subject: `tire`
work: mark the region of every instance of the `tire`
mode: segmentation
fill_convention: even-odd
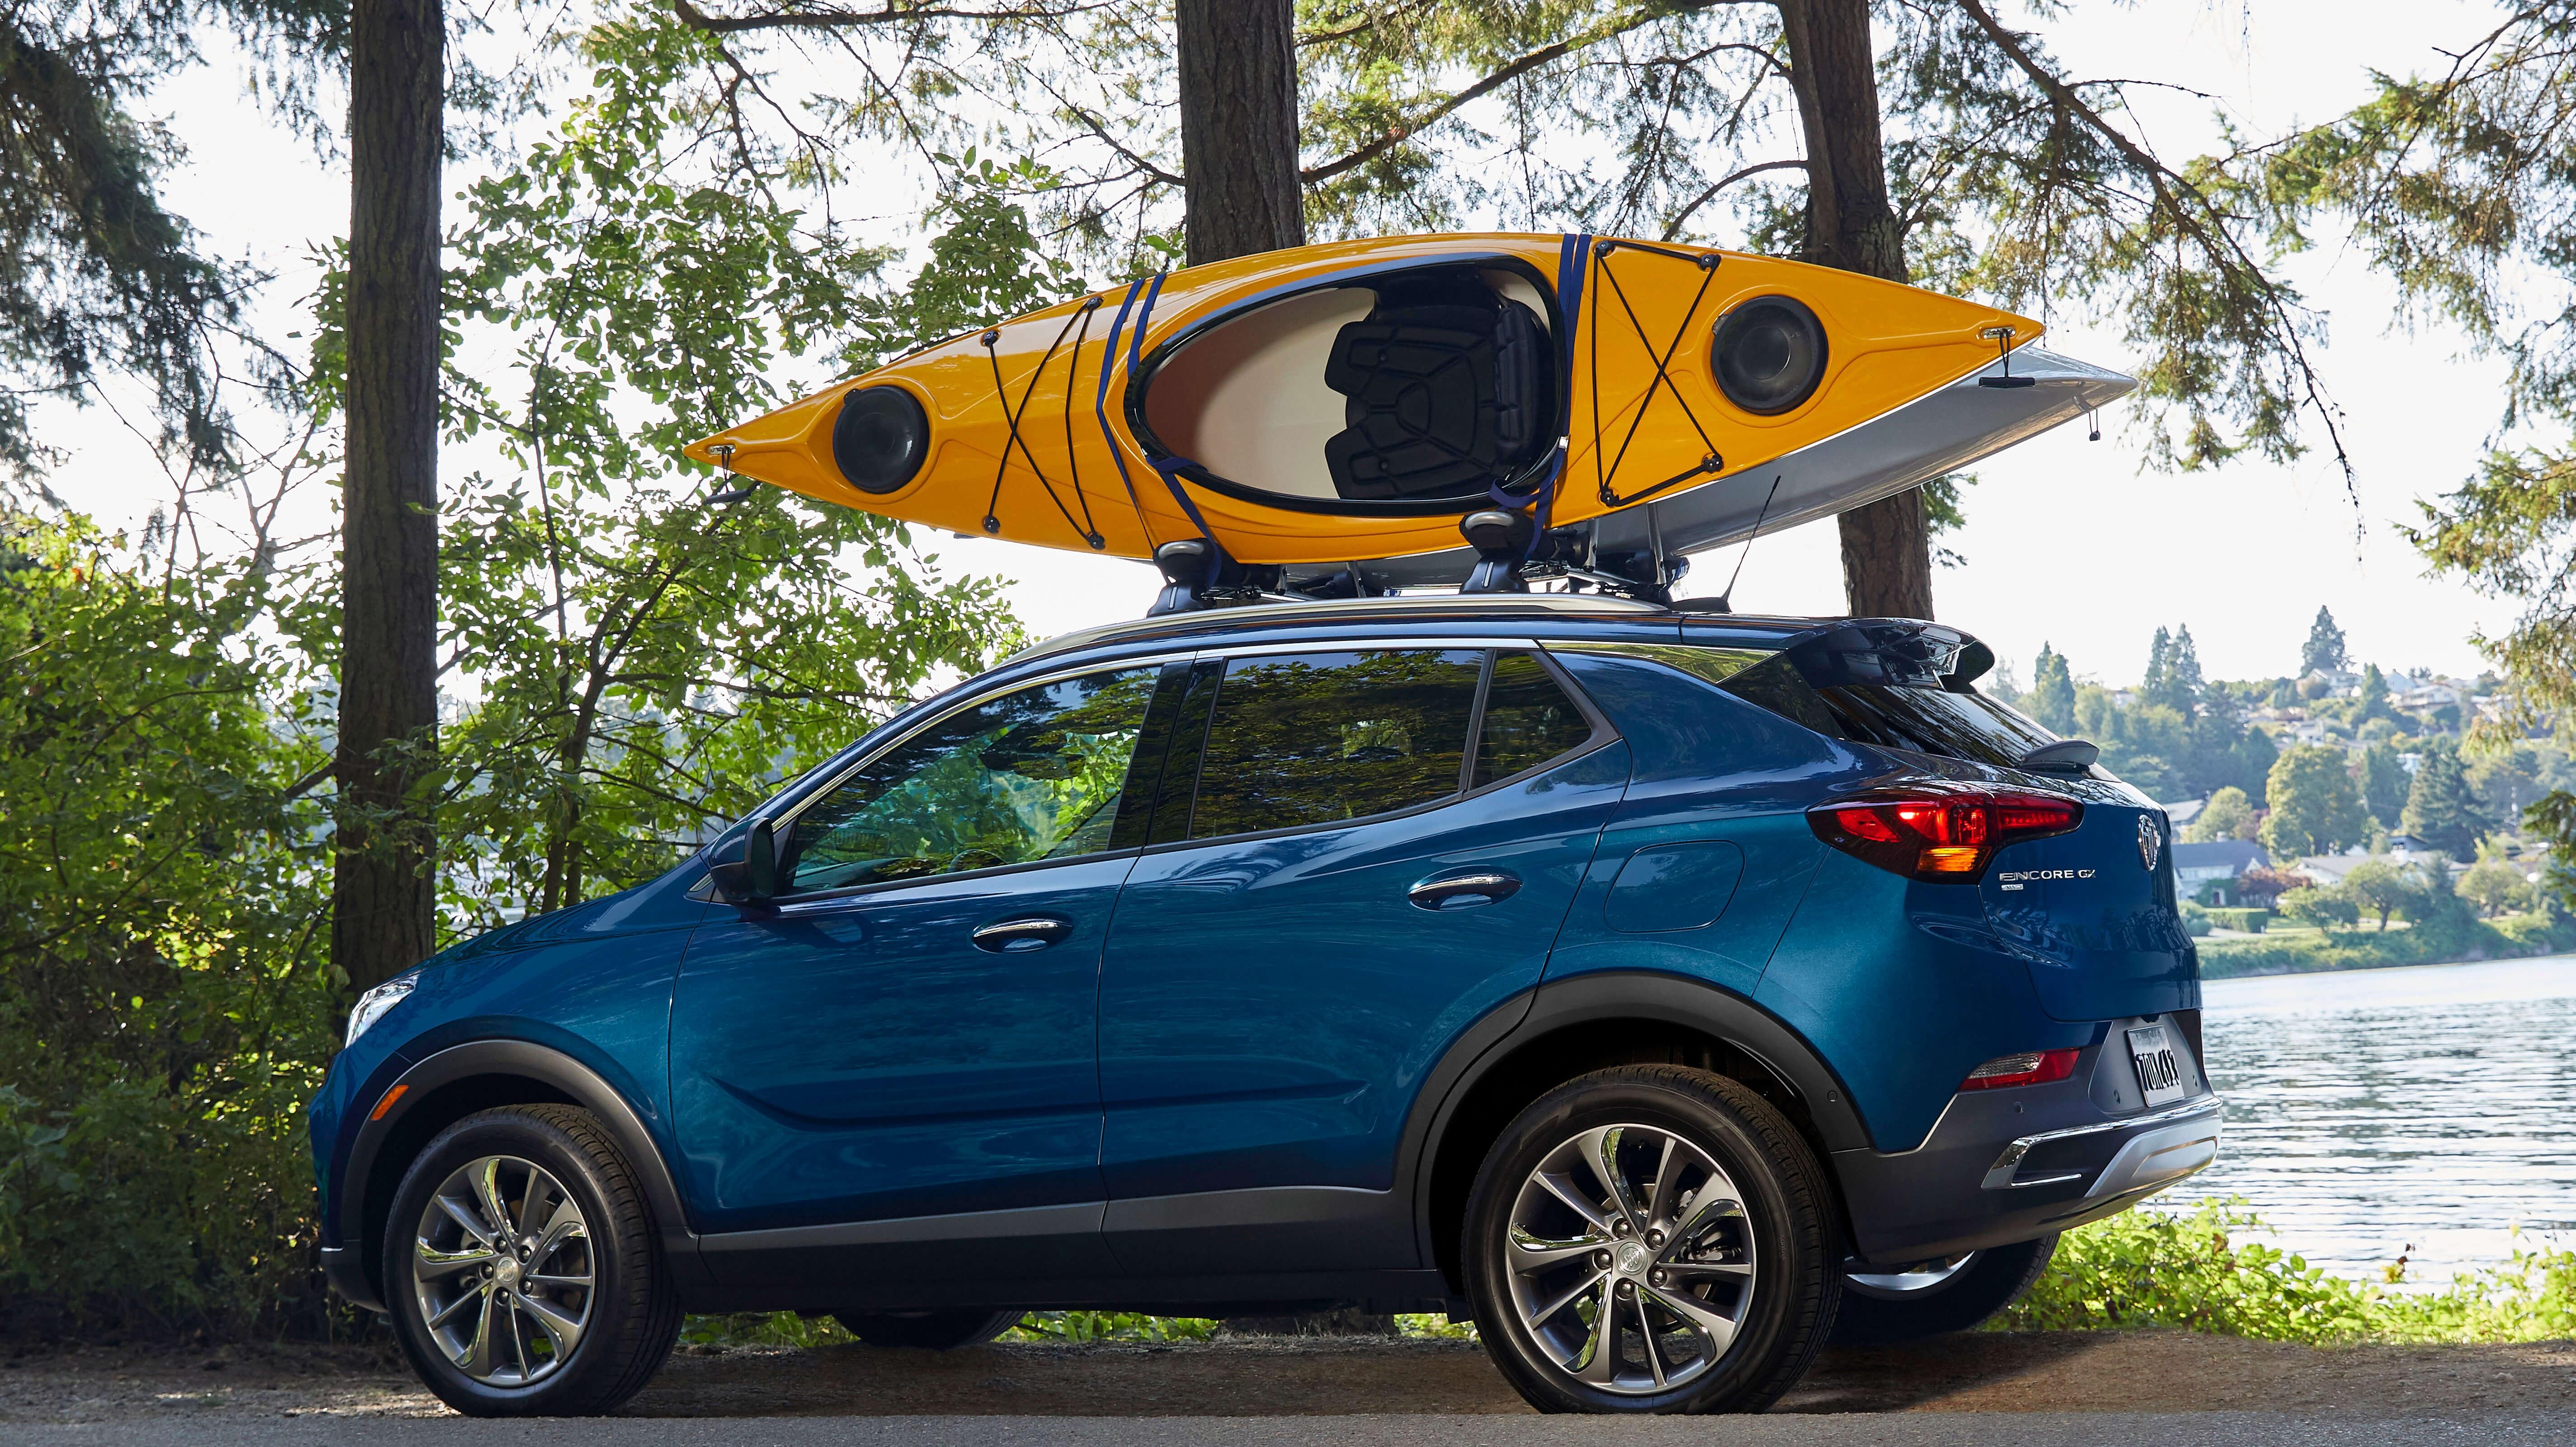
[[[449,1125],[412,1161],[396,1193],[384,1237],[384,1293],[401,1346],[427,1387],[458,1412],[481,1417],[590,1415],[606,1412],[632,1396],[660,1369],[682,1321],[645,1197],[623,1155],[594,1115],[565,1105],[527,1105],[486,1110]],[[496,1254],[487,1243],[496,1235],[514,1249]]]
[[[1842,1300],[1832,1336],[1834,1345],[1884,1345],[1972,1329],[2018,1300],[2038,1279],[2052,1259],[2058,1237],[2053,1234],[2034,1240],[1970,1253],[1963,1259],[1918,1263],[1891,1273],[1846,1273]]]
[[[1763,1410],[1796,1384],[1829,1336],[1841,1286],[1833,1200],[1826,1175],[1808,1144],[1774,1108],[1735,1081],[1705,1071],[1659,1065],[1612,1068],[1574,1079],[1525,1109],[1491,1146],[1467,1202],[1462,1257],[1482,1339],[1501,1373],[1536,1409],[1552,1412],[1691,1413]],[[1606,1350],[1599,1330],[1603,1300],[1613,1306]]]
[[[993,1311],[957,1310],[917,1312],[838,1312],[833,1315],[842,1326],[870,1347],[943,1351],[990,1342],[1017,1324],[1025,1314],[1017,1310]]]

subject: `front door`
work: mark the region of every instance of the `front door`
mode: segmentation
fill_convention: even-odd
[[[677,983],[672,1022],[673,1099],[688,1191],[718,1277],[743,1283],[838,1263],[898,1277],[934,1267],[955,1277],[962,1257],[943,1249],[934,1264],[905,1244],[924,1236],[990,1236],[1016,1273],[1097,1269],[1101,1122],[1094,1033],[1101,944],[1143,826],[1126,786],[1158,670],[1100,671],[1016,690],[951,712],[865,762],[782,824],[781,900],[697,931]],[[985,1212],[989,1233],[951,1219]]]
[[[1194,801],[1173,786],[1192,753],[1188,714],[1177,725],[1153,836],[1122,897],[1104,963],[1101,1029],[1109,1242],[1126,1270],[1155,1276],[1415,1266],[1410,1203],[1395,1197],[1394,1164],[1405,1119],[1425,1075],[1460,1032],[1537,980],[1605,822],[1628,778],[1627,749],[1576,702],[1535,652],[1381,648],[1236,657],[1199,665],[1214,688],[1191,691],[1208,720]]]

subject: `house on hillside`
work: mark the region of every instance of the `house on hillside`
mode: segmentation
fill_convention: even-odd
[[[2259,843],[2252,841],[2225,840],[2199,843],[2178,843],[2171,846],[2179,896],[2210,906],[2235,907],[2243,902],[2235,883],[2250,869],[2270,867],[2268,855]]]
[[[2206,805],[2208,799],[2204,797],[2163,803],[2158,806],[2166,813],[2173,834],[2177,835],[2194,821]]]

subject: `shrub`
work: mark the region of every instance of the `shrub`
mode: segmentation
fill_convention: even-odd
[[[2359,920],[2359,907],[2355,901],[2337,889],[2308,886],[2292,889],[2279,897],[2279,913],[2287,918],[2325,928],[2337,925],[2350,926]]]
[[[2219,908],[2206,911],[2212,922],[2219,927],[2246,933],[2262,933],[2272,916],[2273,911],[2257,908]]]
[[[2201,1203],[2189,1211],[2143,1208],[2065,1234],[2050,1266],[2026,1297],[1995,1319],[1994,1329],[2057,1330],[2161,1326],[2262,1339],[2317,1344],[2353,1342],[2457,1343],[2559,1340],[2576,1333],[2576,1252],[2517,1250],[2501,1265],[2461,1275],[2436,1292],[2395,1292],[2329,1275],[2296,1255],[2239,1237],[2266,1230],[2240,1197]],[[2402,1281],[2402,1266],[2391,1266],[2389,1281]]]
[[[2194,939],[2208,936],[2213,928],[2210,910],[2196,901],[2185,900],[2180,903],[2180,912],[2186,933]]]

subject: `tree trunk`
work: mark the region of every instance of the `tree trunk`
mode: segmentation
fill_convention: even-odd
[[[420,791],[434,753],[436,716],[436,468],[440,331],[440,196],[444,92],[444,24],[440,0],[356,0],[351,29],[352,208],[347,289],[346,472],[343,493],[343,603],[336,773],[342,806],[333,885],[333,959],[361,989],[415,964],[434,950],[434,831]]]
[[[1190,266],[1305,244],[1299,176],[1295,40],[1291,0],[1177,0],[1175,14],[1185,193],[1186,260]]]
[[[1175,15],[1185,192],[1186,261],[1191,266],[1305,244],[1299,175],[1295,44],[1292,0],[1176,0]],[[1392,1335],[1397,1327],[1392,1315],[1340,1310],[1296,1316],[1226,1318],[1227,1329],[1244,1334],[1331,1335]]]
[[[1779,0],[1809,161],[1809,202],[1802,260],[1901,282],[1909,280],[1901,230],[1888,196],[1867,0]],[[1848,609],[1855,616],[1932,617],[1929,526],[1922,494],[1917,489],[1842,513],[1839,520]]]

